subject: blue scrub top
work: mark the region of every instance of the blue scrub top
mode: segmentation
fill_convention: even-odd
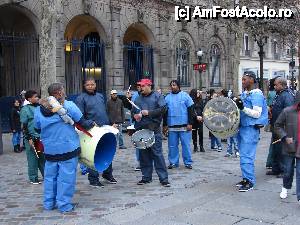
[[[80,143],[78,134],[75,130],[74,126],[65,123],[60,116],[56,112],[53,116],[45,117],[41,112],[40,107],[37,107],[35,111],[34,120],[34,124],[37,129],[41,129],[41,139],[44,146],[44,150],[45,154],[53,155],[66,153],[71,152],[80,147]],[[69,101],[64,101],[63,107],[67,110],[67,114],[77,123],[83,115],[80,110],[73,102]]]

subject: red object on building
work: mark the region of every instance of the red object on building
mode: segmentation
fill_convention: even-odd
[[[193,64],[193,69],[196,70],[203,72],[207,71],[206,70],[206,64],[204,63],[200,63],[202,64]]]

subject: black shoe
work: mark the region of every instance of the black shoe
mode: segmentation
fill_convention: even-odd
[[[16,144],[14,147],[14,151],[15,153],[19,153],[18,148],[18,146]]]
[[[90,186],[97,188],[104,188],[104,185],[102,183],[98,182],[94,183],[90,183]]]
[[[152,182],[152,180],[147,181],[142,179],[143,180],[141,180],[136,184],[139,185],[144,185]]]
[[[190,169],[192,169],[192,165],[188,164],[189,165],[185,165],[185,168]]]
[[[281,173],[277,175],[276,178],[283,178],[283,173]]]
[[[251,182],[247,181],[246,180],[246,184],[245,182],[244,185],[239,188],[239,192],[246,192],[253,189],[253,184]]]
[[[276,173],[272,171],[268,171],[267,170],[266,175],[275,175],[276,176],[280,174],[281,173]]]
[[[244,179],[243,180],[237,183],[236,182],[236,187],[240,187],[244,185],[247,181],[248,180]]]
[[[170,187],[171,186],[169,182],[168,181],[165,181],[161,182],[161,185],[165,187]]]
[[[112,184],[116,184],[117,182],[114,177],[110,177],[103,175],[105,176],[102,176],[107,182]]]
[[[168,169],[171,169],[176,168],[176,165],[174,164],[170,164],[168,167]]]
[[[123,146],[119,146],[119,149],[127,149],[127,147]]]
[[[200,152],[205,152],[205,148],[204,150],[203,146],[200,146]]]
[[[197,152],[198,151],[198,147],[196,146],[194,146],[194,152]]]

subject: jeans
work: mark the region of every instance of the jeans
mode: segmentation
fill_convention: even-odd
[[[243,127],[244,126],[240,127],[239,132],[237,137],[240,156],[240,164],[242,175],[243,178],[249,180],[254,186],[256,182],[255,171],[255,162],[256,150],[259,139],[259,130],[255,128],[253,127],[255,126],[247,126]]]
[[[199,146],[202,146],[203,148],[203,126],[198,127],[200,128],[196,128],[192,130],[192,138],[194,147],[197,146],[197,136],[198,134],[199,142]]]
[[[283,163],[282,148],[282,144],[283,143],[279,142],[275,144],[273,144],[272,157],[273,155],[272,170],[272,171],[277,174],[279,174],[283,172]],[[274,135],[272,135],[272,142],[276,141],[274,137]]]
[[[140,162],[140,149],[137,149],[136,147],[136,160],[139,164]]]
[[[235,135],[233,136],[228,138],[227,141],[227,153],[229,154],[233,154],[232,148],[234,148],[236,154],[236,152],[239,152],[238,147],[237,139],[237,135]]]
[[[119,132],[117,135],[117,136],[119,147],[124,146],[123,136],[122,129],[122,124],[118,124],[118,128]]]
[[[13,146],[20,145],[21,137],[21,131],[16,131],[18,132],[13,132],[12,141]]]
[[[78,161],[78,157],[76,157],[65,161],[61,161],[55,162],[46,161],[45,166],[44,189],[44,208],[47,210],[52,210],[56,206],[58,207],[59,211],[64,212],[70,211],[74,208],[71,202],[75,191],[76,178],[76,174]]]
[[[155,136],[155,142],[152,146],[151,148],[143,149],[139,149],[140,155],[140,164],[142,175],[142,179],[146,181],[152,181],[153,166],[153,162],[154,162],[154,166],[157,174],[161,183],[162,182],[168,181],[168,173],[166,167],[165,161],[162,150],[162,134],[160,133],[156,133]]]
[[[273,147],[272,140],[271,138],[271,142],[269,146],[269,150],[267,159],[266,163],[266,167],[272,167],[273,163]]]
[[[298,202],[300,199],[300,159],[296,158],[292,156],[284,155],[283,159],[284,165],[283,185],[283,187],[287,189],[291,189],[293,181],[294,173],[295,161],[296,163],[296,192]]]
[[[88,168],[88,173],[89,171],[88,177],[88,181],[89,179],[90,184],[94,184],[99,182],[99,172],[92,169]],[[111,163],[108,168],[104,171],[103,170],[102,176],[109,177],[107,178],[112,178],[113,176],[112,171],[113,173],[112,164],[113,163]]]
[[[218,148],[222,148],[222,147],[220,139],[216,137],[212,134],[211,137],[211,149],[218,147]]]
[[[168,146],[169,152],[168,156],[169,162],[170,164],[174,164],[179,167],[179,140],[180,140],[182,147],[182,155],[183,161],[185,165],[191,165],[193,161],[192,162],[192,157],[190,145],[191,137],[191,131],[169,131],[168,142]]]

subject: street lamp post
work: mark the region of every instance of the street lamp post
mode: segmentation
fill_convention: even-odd
[[[199,65],[198,70],[200,78],[199,81],[200,79],[199,87],[200,85],[200,90],[202,90],[202,78],[201,73],[202,75],[202,69],[201,62],[202,64],[203,51],[201,49],[201,48],[197,51],[198,63],[198,67]]]

